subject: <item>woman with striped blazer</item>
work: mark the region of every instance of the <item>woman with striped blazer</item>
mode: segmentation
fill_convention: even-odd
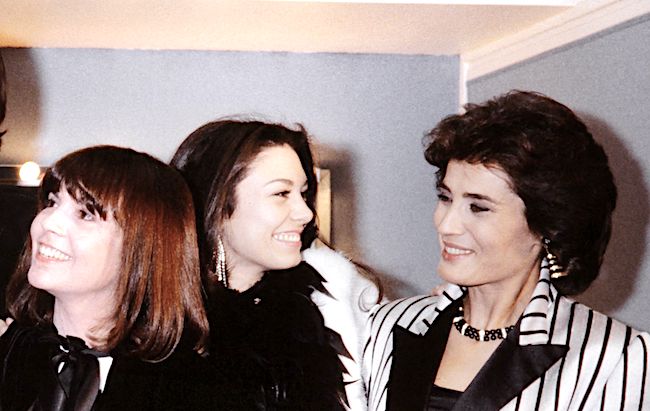
[[[362,370],[370,410],[650,410],[650,401],[644,393],[650,385],[648,373],[650,337],[568,298],[585,290],[597,276],[611,231],[611,215],[616,203],[616,190],[606,156],[587,129],[569,108],[541,94],[515,91],[478,105],[468,104],[466,113],[447,117],[427,135],[426,159],[437,168],[439,201],[434,216],[442,254],[438,270],[441,277],[450,283],[441,296],[426,296],[403,299],[376,307],[370,318],[370,338],[364,349]]]

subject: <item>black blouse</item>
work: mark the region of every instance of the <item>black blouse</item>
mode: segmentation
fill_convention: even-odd
[[[438,386],[434,384],[431,388],[429,400],[425,411],[448,411],[452,410],[457,401],[462,394],[462,392]]]
[[[73,409],[89,411],[120,410],[218,410],[218,400],[226,395],[221,393],[221,385],[217,379],[217,375],[207,361],[182,343],[168,358],[159,362],[147,362],[115,352],[111,353],[113,360],[103,392],[98,394],[91,403]],[[57,411],[69,409],[71,400],[64,400],[64,408],[57,408],[48,392],[44,390],[64,374],[52,359],[61,354],[61,340],[53,327],[22,326],[14,322],[0,339],[0,411],[23,411],[32,409]],[[73,380],[69,387],[78,387],[85,382]],[[68,393],[70,398],[79,398],[73,393]],[[75,358],[65,360],[74,362]]]

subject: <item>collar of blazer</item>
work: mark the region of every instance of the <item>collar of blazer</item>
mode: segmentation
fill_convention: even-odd
[[[558,292],[551,283],[546,258],[541,263],[540,276],[529,302],[520,318],[518,327],[519,345],[531,345],[550,344],[550,331],[555,314],[554,312],[555,302],[558,297]],[[425,308],[414,318],[407,316],[402,317],[397,324],[410,332],[421,336],[425,335],[436,318],[450,305],[465,295],[468,288],[452,284],[446,287],[436,303]]]
[[[539,378],[568,351],[568,345],[551,343],[550,337],[558,295],[551,283],[547,266],[543,260],[539,280],[528,304],[514,329],[492,355],[457,402],[455,409],[468,409],[497,410],[504,406],[526,387]],[[422,409],[426,403],[430,386],[435,377],[443,353],[453,314],[449,308],[466,293],[466,288],[450,284],[437,302],[424,309],[415,317],[403,316],[394,329],[394,353],[388,402],[388,409]],[[404,408],[405,401],[414,405]]]

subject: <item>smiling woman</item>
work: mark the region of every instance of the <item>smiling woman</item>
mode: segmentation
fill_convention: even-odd
[[[103,218],[95,211],[89,210],[86,204],[81,204],[72,197],[63,182],[57,193],[49,193],[47,205],[34,219],[30,232],[33,253],[27,279],[31,286],[46,291],[57,299],[58,303],[54,312],[54,321],[58,326],[59,332],[65,335],[82,335],[89,325],[78,322],[68,322],[68,318],[74,315],[74,310],[85,309],[88,303],[108,309],[103,315],[110,315],[119,279],[119,261],[122,254],[123,232],[115,220],[113,209],[106,211]]]
[[[212,409],[214,396],[206,393],[214,374],[196,351],[204,351],[208,330],[202,304],[194,219],[191,196],[181,176],[170,167],[148,155],[124,148],[101,146],[77,151],[62,158],[45,174],[40,190],[39,211],[31,226],[30,236],[19,266],[11,280],[7,292],[8,310],[15,320],[0,339],[0,410],[149,410]]]
[[[535,262],[542,248],[540,237],[530,232],[524,215],[525,207],[523,201],[511,190],[508,175],[499,168],[450,160],[444,180],[438,184],[439,194],[439,202],[434,214],[434,222],[437,228],[442,256],[437,272],[446,282],[467,286],[489,284],[496,289],[503,286],[505,282],[525,282],[537,268]],[[507,267],[503,267],[503,260],[511,262]]]
[[[362,330],[368,314],[358,307],[375,302],[378,296],[374,285],[358,273],[352,263],[331,249],[310,247],[316,238],[315,200],[317,185],[308,135],[302,127],[293,130],[281,125],[252,121],[224,120],[206,124],[195,131],[181,144],[172,161],[186,179],[192,191],[196,207],[203,280],[207,291],[207,306],[211,332],[210,357],[216,368],[227,374],[231,395],[219,405],[229,410],[342,410],[348,404],[357,411],[365,408],[365,398],[360,380],[358,364]]]
[[[223,242],[229,270],[238,274],[231,275],[229,281],[230,287],[236,290],[245,290],[261,279],[264,272],[297,266],[301,260],[301,235],[307,223],[311,221],[314,214],[305,202],[303,196],[307,189],[307,178],[296,152],[288,145],[283,144],[262,149],[249,166],[247,174],[237,186],[235,191],[236,205],[231,217],[224,222],[223,231]]]
[[[573,300],[570,296],[584,291],[598,275],[611,231],[611,218],[616,202],[616,189],[605,152],[571,109],[545,96],[531,92],[514,91],[481,104],[469,104],[465,113],[446,117],[427,135],[425,157],[437,170],[438,202],[434,216],[441,252],[438,273],[450,284],[440,297],[422,296],[399,300],[376,308],[371,317],[371,338],[363,355],[370,410],[428,411],[455,410],[635,410],[648,409],[650,334],[633,329]]]

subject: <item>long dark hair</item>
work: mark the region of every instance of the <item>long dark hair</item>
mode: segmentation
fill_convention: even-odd
[[[205,124],[189,135],[179,147],[170,164],[178,169],[186,180],[192,192],[196,210],[201,265],[204,275],[212,269],[212,254],[217,244],[217,238],[221,231],[223,224],[234,212],[236,204],[235,189],[246,175],[250,164],[262,150],[269,147],[287,145],[295,151],[299,158],[307,179],[307,189],[303,196],[307,205],[315,215],[316,211],[315,204],[317,185],[312,154],[310,149],[309,136],[302,125],[297,125],[295,131],[282,125],[255,121],[222,120]],[[309,246],[318,234],[316,217],[307,224],[302,234],[302,245],[303,249]]]

